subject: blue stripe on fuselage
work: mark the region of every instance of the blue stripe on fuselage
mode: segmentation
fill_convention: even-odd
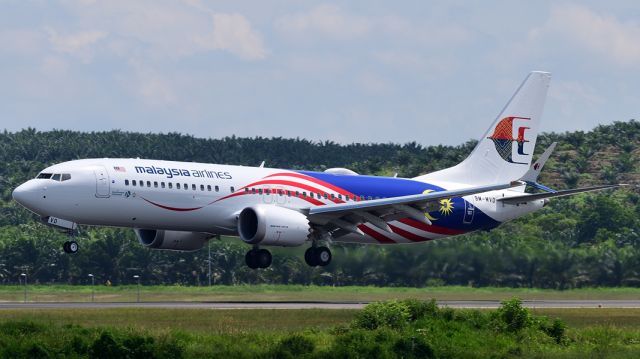
[[[388,177],[383,177],[359,175],[338,175],[320,172],[302,171],[297,172],[331,184],[342,189],[358,196],[363,196],[367,199],[370,198],[387,198],[418,194],[420,194],[427,190],[442,191],[446,189],[434,185],[409,179]],[[428,213],[437,220],[434,225],[460,230],[471,231],[482,229],[489,229],[497,227],[500,223],[476,208],[474,209],[473,220],[469,223],[464,223],[465,212],[467,204],[463,198],[457,197],[451,199],[453,206],[453,213],[447,215],[439,211],[435,211]]]

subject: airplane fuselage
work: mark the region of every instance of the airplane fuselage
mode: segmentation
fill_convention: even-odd
[[[237,220],[239,214],[244,208],[258,204],[273,205],[298,210],[316,206],[391,198],[460,188],[460,183],[432,183],[411,179],[287,170],[281,169],[139,159],[88,159],[66,162],[52,166],[42,171],[39,177],[23,184],[14,195],[23,204],[42,217],[55,217],[85,225],[105,226],[200,232],[225,235],[238,235]],[[351,233],[334,239],[343,242],[387,244],[420,242],[482,230],[493,229],[501,223],[542,208],[544,201],[535,201],[519,206],[501,204],[497,199],[522,194],[522,189],[515,188],[441,200],[424,214],[431,224],[427,224],[408,217],[390,218],[387,222],[392,231],[385,231],[366,222],[357,226],[364,234]]]

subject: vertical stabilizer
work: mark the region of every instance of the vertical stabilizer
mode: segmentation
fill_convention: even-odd
[[[527,172],[531,163],[539,128],[542,113],[551,76],[550,73],[534,71],[530,73],[506,105],[494,122],[480,139],[472,153],[461,163],[453,167],[418,177],[417,180],[452,182],[479,185],[518,180]]]

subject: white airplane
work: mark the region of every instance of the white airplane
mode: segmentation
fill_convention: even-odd
[[[416,243],[494,228],[505,222],[543,208],[549,198],[615,187],[608,185],[556,192],[535,182],[553,147],[549,149],[530,167],[550,77],[548,72],[532,72],[527,77],[467,158],[457,166],[412,178],[363,176],[342,167],[316,172],[257,167],[136,159],[83,159],[52,165],[13,191],[13,198],[51,225],[73,231],[80,225],[126,227],[134,229],[141,244],[149,248],[184,251],[197,250],[216,235],[236,236],[253,247],[246,255],[246,264],[252,268],[267,268],[271,263],[272,256],[265,246],[293,246],[310,245],[304,256],[309,266],[326,266],[332,259],[330,249],[323,243],[340,242],[383,244]],[[71,240],[64,243],[65,253],[78,252],[78,242]],[[544,193],[532,194],[524,193],[527,185],[542,189]]]

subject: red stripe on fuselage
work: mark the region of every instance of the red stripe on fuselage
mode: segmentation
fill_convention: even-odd
[[[339,193],[344,195],[348,195],[352,196],[354,194],[327,182],[314,178],[314,177],[297,173],[290,173],[284,172],[286,173],[278,173],[267,176],[265,178],[280,176],[289,176],[304,179],[317,184],[335,191]]]
[[[210,204],[226,199],[237,196],[241,195],[245,195],[254,194],[262,196],[263,194],[262,195],[254,193],[251,191],[248,192],[243,190],[243,191],[238,190],[238,192],[236,192],[227,196],[221,198],[211,203]],[[301,197],[303,196],[297,197],[293,196],[293,198],[298,198],[306,201],[312,204],[317,205],[324,205],[324,203],[310,197]],[[277,193],[273,193],[274,196]]]
[[[155,206],[165,209],[173,211],[177,211],[182,212],[198,210],[204,207],[184,208],[171,207],[159,204],[141,197],[143,200]]]
[[[432,238],[424,237],[418,235],[395,226],[389,224],[389,226],[392,230],[395,233],[411,241],[416,242],[420,242],[432,240]]]
[[[331,198],[330,194],[317,188],[304,184],[296,182],[284,180],[264,180],[255,182],[242,188],[257,186],[262,185],[275,184],[289,186],[302,189],[305,189],[310,192],[317,193],[321,193],[322,196],[327,195],[327,199],[336,203],[343,203],[344,201],[337,198],[338,197]],[[323,205],[325,203],[315,200],[319,205]],[[297,197],[300,198],[305,198],[303,197]],[[277,191],[277,189],[274,190]]]
[[[363,224],[357,226],[363,232],[371,237],[372,237],[381,243],[396,243],[395,241],[376,231]]]
[[[466,231],[462,230],[453,229],[434,225],[429,225],[409,218],[405,218],[398,221],[402,223],[421,230],[429,232],[438,234],[451,235],[457,235],[466,233]]]

